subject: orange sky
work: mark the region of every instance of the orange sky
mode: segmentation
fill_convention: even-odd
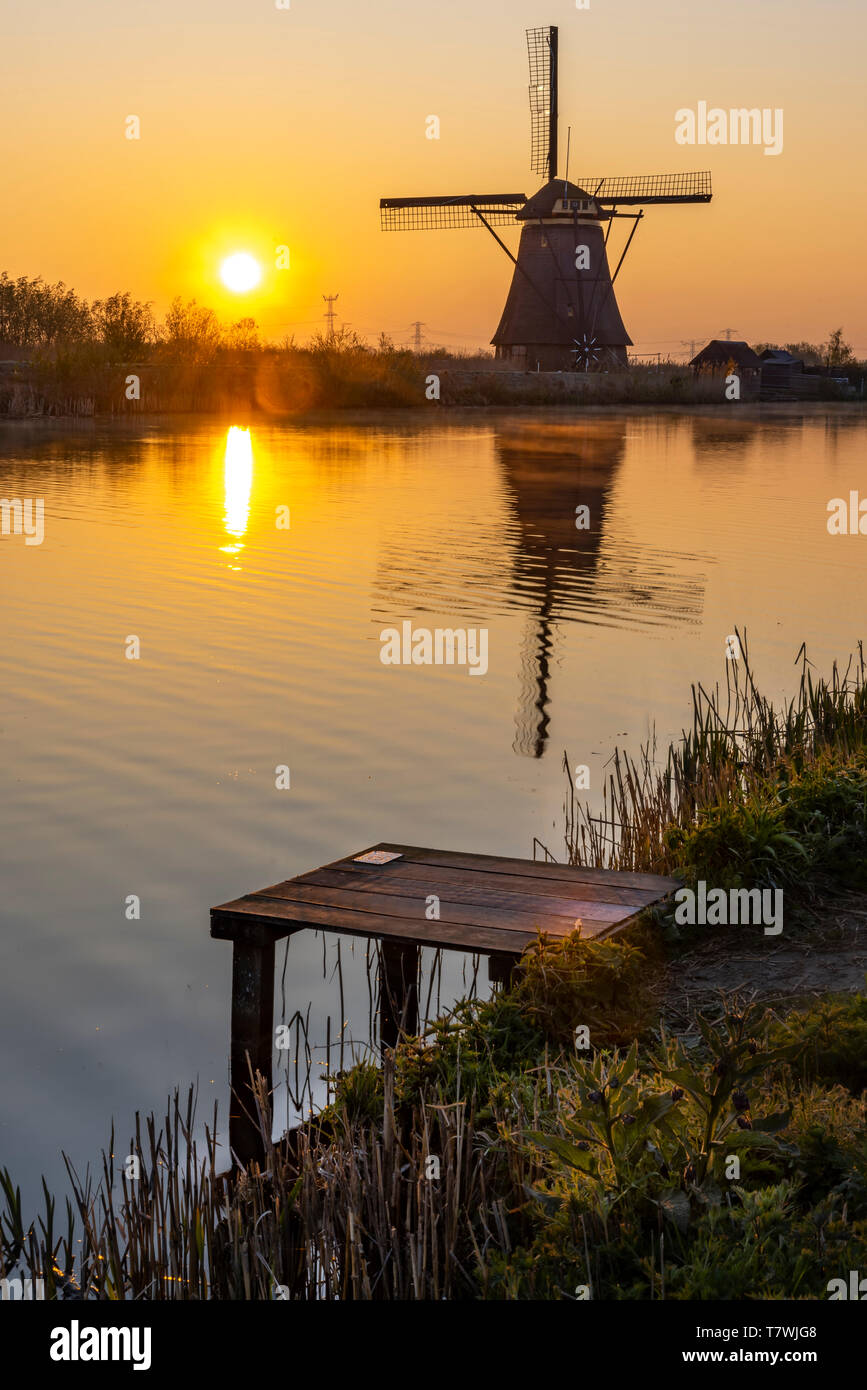
[[[0,268],[63,280],[91,298],[128,288],[163,312],[173,294],[194,295],[228,318],[252,313],[270,338],[290,331],[303,341],[322,321],[322,293],[339,293],[338,316],[372,338],[382,329],[407,342],[411,320],[424,320],[427,340],[470,348],[488,343],[512,276],[510,264],[484,231],[390,234],[379,232],[378,197],[471,192],[532,192],[541,181],[530,172],[525,27],[558,23],[561,49],[561,148],[572,125],[571,173],[619,174],[710,168],[715,182],[713,204],[648,210],[617,284],[622,313],[637,350],[680,353],[681,338],[705,339],[730,326],[750,340],[820,339],[839,323],[862,356],[867,354],[867,288],[862,249],[867,196],[859,170],[867,100],[863,78],[867,12],[860,0],[733,0],[725,6],[705,0],[594,0],[582,11],[570,0],[440,0],[435,6],[396,0],[292,0],[288,11],[266,0],[84,0],[65,7],[20,6],[5,17],[0,102],[4,144],[4,206]],[[704,100],[711,106],[784,108],[784,147],[778,158],[753,147],[684,147],[674,142],[675,111]],[[241,248],[261,257],[267,272],[258,292],[229,296],[216,279],[220,257]],[[124,120],[131,113],[141,118],[141,140],[124,139]],[[274,270],[275,247],[290,247],[290,269]],[[440,117],[440,140],[425,139],[426,116]],[[518,229],[503,234],[514,251]]]

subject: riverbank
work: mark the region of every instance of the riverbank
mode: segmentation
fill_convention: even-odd
[[[740,924],[684,924],[675,902],[648,915],[625,939],[537,941],[512,986],[487,1000],[462,1000],[421,1038],[407,1040],[379,1067],[366,1057],[332,1079],[333,1097],[317,1116],[273,1145],[269,1098],[258,1095],[266,1163],[230,1180],[213,1116],[205,1149],[192,1156],[195,1103],[174,1098],[163,1121],[138,1119],[123,1168],[117,1158],[127,1140],[112,1136],[98,1189],[69,1169],[73,1200],[70,1222],[56,1230],[50,1197],[40,1230],[22,1215],[11,1176],[3,1175],[2,1274],[44,1278],[48,1296],[265,1299],[821,1299],[867,1259],[867,997],[851,989],[862,921],[867,922],[867,673],[862,655],[820,679],[803,659],[794,700],[776,708],[756,688],[744,641],[741,661],[727,665],[726,693],[693,689],[693,722],[660,765],[645,752],[615,756],[603,818],[590,816],[570,779],[565,834],[571,860],[620,868],[662,866],[690,885],[785,894],[781,934],[756,919]],[[846,972],[825,977],[806,963],[846,953]],[[702,987],[696,988],[695,960],[704,960]],[[607,834],[616,817],[623,833]]]
[[[94,352],[69,354],[42,360],[0,363],[0,418],[138,418],[163,415],[250,416],[273,419],[304,417],[327,410],[368,412],[424,406],[429,409],[488,408],[714,405],[737,408],[762,399],[800,406],[802,402],[863,401],[863,379],[848,385],[825,374],[810,379],[809,389],[788,401],[777,391],[761,391],[755,382],[738,381],[735,399],[725,373],[697,373],[679,364],[633,364],[626,372],[519,372],[491,359],[426,358],[406,351],[354,352],[305,349],[263,350],[256,353],[228,353],[209,361],[161,359],[114,364]]]

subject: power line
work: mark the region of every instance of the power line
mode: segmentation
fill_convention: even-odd
[[[475,334],[468,334],[455,332],[451,330],[445,330],[435,327],[431,327],[431,333],[441,334],[453,338],[463,338],[478,341],[483,340],[483,334],[479,333]]]

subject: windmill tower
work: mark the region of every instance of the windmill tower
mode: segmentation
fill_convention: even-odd
[[[529,200],[522,194],[478,194],[413,198],[382,198],[380,204],[382,230],[428,230],[484,226],[514,264],[513,278],[501,319],[492,339],[498,357],[530,370],[602,370],[626,364],[629,339],[617,303],[613,287],[643,212],[620,212],[622,207],[711,201],[711,182],[709,172],[614,177],[581,176],[572,182],[558,176],[558,28],[554,26],[527,31],[530,74],[531,168],[548,180]],[[616,218],[632,219],[632,228],[612,276],[608,259],[608,240]],[[494,230],[495,226],[513,225],[517,220],[522,229],[516,258]]]

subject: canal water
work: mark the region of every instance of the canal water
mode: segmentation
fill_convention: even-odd
[[[274,426],[250,421],[4,424],[0,438],[0,497],[44,500],[43,543],[0,535],[0,782],[0,1021],[0,1161],[30,1195],[41,1171],[58,1184],[63,1148],[78,1166],[96,1157],[114,1116],[121,1148],[135,1112],[161,1107],[169,1090],[197,1081],[203,1111],[226,1104],[231,947],[208,938],[208,907],[384,840],[531,858],[535,838],[563,857],[564,756],[591,769],[590,801],[599,797],[605,763],[616,744],[635,749],[655,731],[664,747],[689,719],[691,682],[724,680],[727,636],[746,628],[753,667],[770,697],[793,692],[800,643],[821,670],[863,638],[866,537],[829,535],[828,502],[867,485],[865,416],[836,407],[731,412],[417,413]],[[344,1006],[341,1018],[334,947],[306,932],[278,951],[279,1017],[303,1014],[314,1053],[314,1101],[324,1097],[325,1041],[330,1027],[333,1068],[367,1043],[370,1003],[362,949],[343,945]],[[484,629],[488,669],[475,677],[465,665],[383,665],[381,633],[409,621],[417,629]],[[471,980],[471,963],[452,957],[442,979],[443,1006]]]

